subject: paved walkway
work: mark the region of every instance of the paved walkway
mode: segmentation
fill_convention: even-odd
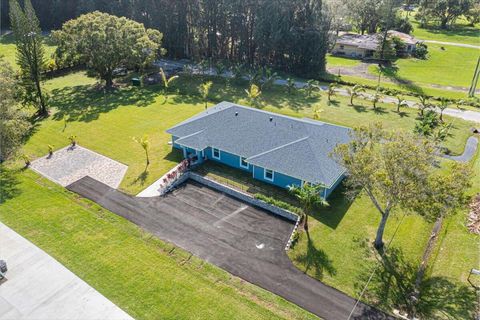
[[[334,320],[346,320],[355,304],[355,299],[308,276],[294,266],[286,254],[284,248],[294,226],[291,222],[279,218],[218,192],[198,184],[189,182],[163,197],[145,198],[131,196],[109,187],[89,177],[85,177],[66,188],[96,202],[105,208],[133,222],[163,240],[168,241],[225,270],[232,274],[272,292],[325,319]],[[360,302],[354,310],[352,319],[385,319],[391,318],[379,311]],[[318,272],[328,272],[330,266],[325,265],[323,270]]]
[[[458,156],[444,155],[441,156],[443,157],[452,160],[460,162],[467,162],[471,160],[475,154],[477,149],[478,143],[478,138],[474,136],[470,136],[467,140],[465,148],[463,154]]]
[[[466,110],[464,111],[456,109],[448,108],[442,112],[446,115],[454,117],[473,122],[480,123],[480,111],[476,111]],[[184,61],[161,60],[155,63],[164,68],[170,68],[175,70],[180,71],[188,64]],[[193,65],[191,68],[194,73],[201,74],[215,75],[224,77],[233,77],[232,72],[227,72],[221,75],[218,75],[214,69],[214,68],[205,71],[200,69],[198,66]],[[386,103],[393,103],[396,99],[393,97],[387,96],[380,100]],[[284,79],[277,79],[273,84],[280,85],[286,85],[287,81]],[[348,93],[345,89],[341,88],[336,90],[337,93],[344,96],[348,96]],[[295,84],[297,88],[302,88],[306,86],[306,82],[300,81],[296,81]],[[417,101],[407,100],[409,107],[416,107]],[[371,98],[371,95],[367,94],[361,94],[366,98]],[[324,91],[329,89],[325,86],[319,87]]]
[[[480,49],[480,47],[479,45],[475,45],[460,43],[451,42],[447,42],[432,40],[420,40],[427,43],[432,43],[437,44],[454,46],[461,47],[477,49]],[[480,43],[480,40],[479,41]]]
[[[66,319],[73,320],[106,319],[132,319],[130,316],[46,253],[0,222],[0,258],[6,260],[9,270],[6,275],[8,279],[0,284],[0,319],[7,320],[33,319],[37,320]]]

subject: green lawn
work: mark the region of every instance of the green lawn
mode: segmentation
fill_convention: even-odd
[[[47,86],[52,95],[52,107],[55,111],[51,117],[39,123],[24,148],[24,152],[33,158],[47,154],[47,145],[51,144],[58,150],[69,143],[68,136],[75,133],[79,144],[129,165],[127,174],[121,185],[121,189],[131,193],[136,194],[157,179],[180,159],[179,153],[172,153],[168,142],[171,138],[164,131],[177,123],[203,110],[203,104],[197,96],[172,94],[166,103],[159,87],[155,86],[142,88],[132,87],[124,87],[112,93],[106,93],[92,85],[95,81],[81,73],[75,73],[48,81]],[[334,104],[328,105],[325,97],[316,96],[308,99],[302,92],[289,97],[281,87],[275,87],[263,93],[263,109],[298,117],[311,117],[315,106],[324,110],[321,114],[322,120],[347,126],[355,126],[361,123],[380,121],[386,126],[395,129],[414,130],[416,110],[407,108],[400,116],[394,111],[394,105],[383,105],[375,112],[368,101],[357,100],[354,107],[347,105],[347,97],[337,96]],[[445,145],[454,153],[461,153],[469,133],[470,123],[462,120],[445,117],[446,121],[453,122],[452,137]],[[243,98],[243,88],[233,85],[227,87],[222,80],[216,80],[210,96],[216,101],[228,100],[248,104]],[[143,150],[132,138],[148,134],[151,145],[151,164],[148,171],[144,171],[145,167]],[[186,93],[194,93],[201,80],[197,78],[187,79],[179,80],[176,86]]]
[[[16,63],[16,48],[14,39],[13,34],[6,35],[0,36],[0,57],[3,56],[5,60],[10,63],[15,70],[19,68]],[[49,43],[44,43],[45,51],[45,59],[49,59],[51,54],[55,51],[55,47],[48,44]]]
[[[435,26],[430,26],[426,28],[420,28],[418,22],[413,19],[411,19],[412,24],[414,28],[413,34],[416,38],[424,40],[432,40],[446,42],[463,43],[465,44],[480,45],[480,23],[473,27],[468,25],[466,21],[459,19],[456,24],[452,27],[448,29],[444,30],[439,28]]]
[[[140,318],[149,318],[160,315],[164,318],[208,317],[213,318],[303,318],[309,316],[283,300],[231,277],[218,269],[194,259],[182,265],[187,255],[177,248],[174,255],[168,254],[171,247],[146,235],[124,220],[48,182],[29,171],[16,173],[18,194],[12,191],[12,197],[0,206],[0,219],[57,258],[73,271],[134,316]],[[171,151],[165,129],[203,110],[203,104],[196,94],[198,85],[206,79],[182,77],[175,83],[177,93],[172,93],[166,103],[159,86],[139,87],[124,86],[112,92],[105,92],[95,85],[95,81],[81,72],[48,81],[47,86],[52,94],[52,116],[38,123],[24,147],[24,151],[33,158],[46,154],[48,143],[60,148],[68,144],[69,134],[78,135],[78,143],[130,166],[120,189],[135,194],[160,177],[180,159],[180,154]],[[310,244],[304,235],[290,255],[297,266],[304,270],[309,264],[308,273],[350,294],[355,294],[375,259],[368,247],[378,219],[367,197],[360,196],[351,204],[339,192],[335,192],[330,208],[318,212],[312,220]],[[400,115],[394,112],[394,105],[381,105],[375,112],[367,101],[357,100],[354,106],[347,106],[347,97],[335,97],[334,103],[328,105],[325,96],[306,97],[302,91],[289,96],[281,86],[263,90],[262,109],[299,117],[311,117],[314,106],[323,109],[321,120],[351,126],[379,121],[387,127],[397,130],[413,130],[417,110],[406,110]],[[401,226],[394,243],[410,261],[417,261],[431,226],[415,216],[407,216]],[[210,103],[225,100],[248,104],[244,99],[246,84],[227,84],[222,79],[214,79]],[[456,153],[462,152],[472,124],[461,120],[444,117],[455,124],[446,146]],[[148,133],[151,145],[151,165],[146,172],[143,149],[131,139]],[[247,185],[250,192],[266,192],[285,201],[288,197],[287,193],[265,188],[261,185]],[[235,174],[225,174],[220,170],[213,174],[242,186],[247,180],[235,181]],[[393,217],[388,226],[387,237],[393,233],[398,218]],[[451,224],[453,231],[448,234],[444,243],[450,243],[449,235],[459,231],[460,225]],[[475,256],[463,255],[466,265],[475,264]],[[216,303],[210,308],[201,308],[207,299]],[[16,169],[21,165],[19,161],[9,166]],[[446,269],[453,279],[459,275]],[[367,301],[376,301],[375,296],[368,296]],[[3,181],[15,181],[7,177]],[[453,240],[451,245],[459,245]]]
[[[458,86],[468,88],[471,82],[479,54],[479,50],[475,49],[452,46],[447,46],[436,44],[428,44],[429,52],[429,57],[425,60],[421,60],[412,58],[404,59],[398,59],[395,63],[393,67],[386,70],[383,75],[389,79],[403,81],[407,82],[406,86],[410,85],[414,86],[427,87],[432,84],[448,86]],[[371,65],[369,71],[373,74],[377,74],[378,66]]]
[[[332,66],[345,66],[352,67],[358,65],[361,61],[357,59],[342,57],[336,56],[329,54],[327,56],[327,67]]]
[[[373,269],[378,268],[362,299],[383,309],[391,311],[392,307],[403,304],[402,298],[412,287],[416,270],[433,224],[424,221],[421,217],[398,210],[389,220],[385,233],[386,243],[393,239],[387,252],[387,260],[393,265],[389,267],[383,266],[371,245],[380,219],[379,215],[366,195],[361,194],[352,201],[345,199],[343,187],[334,192],[329,200],[330,206],[326,208],[318,208],[313,211],[309,226],[309,238],[306,233],[301,233],[298,243],[287,253],[299,269],[320,280],[357,298],[368,280]],[[466,319],[472,317],[475,303],[475,294],[466,281],[470,268],[477,266],[479,262],[478,251],[479,237],[469,233],[464,226],[466,213],[462,211],[447,219],[429,270],[422,286],[423,294],[418,307],[420,313],[425,319],[442,318]],[[196,170],[201,174],[233,187],[252,194],[258,193],[284,201],[298,207],[298,201],[286,191],[254,179],[247,173],[216,163],[207,163]],[[406,289],[402,289],[392,271],[396,271]],[[448,161],[442,161],[443,170],[447,170]],[[479,192],[478,181],[472,192]],[[476,163],[478,171],[480,161]]]
[[[77,195],[73,194],[30,171],[6,171],[2,169],[0,176],[0,220],[44,250],[136,319],[314,319],[317,318],[281,298],[232,276],[218,268],[192,256],[188,253],[167,243],[158,240],[126,220]]]

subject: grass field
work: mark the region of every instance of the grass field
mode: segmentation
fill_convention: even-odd
[[[316,318],[292,304],[272,294],[240,280],[176,247],[158,240],[126,220],[60,187],[30,171],[5,171],[2,167],[1,177],[0,220],[44,250],[136,319],[312,319]]]
[[[366,195],[361,194],[352,202],[343,197],[344,188],[335,191],[329,201],[330,207],[315,209],[309,223],[309,238],[306,233],[301,233],[298,243],[289,251],[289,256],[299,269],[320,280],[357,298],[366,284],[374,268],[378,268],[362,299],[389,311],[395,306],[404,304],[402,297],[410,293],[417,268],[432,226],[420,217],[397,209],[389,221],[385,233],[385,240],[389,245],[387,258],[393,266],[388,268],[380,263],[380,258],[371,246],[379,220],[379,215]],[[466,278],[470,269],[479,264],[478,249],[479,237],[469,233],[464,226],[465,220],[465,211],[461,211],[446,220],[434,255],[422,286],[422,297],[418,306],[420,314],[426,319],[465,319],[472,318],[475,305],[475,292],[469,286]],[[297,200],[287,192],[251,178],[249,174],[215,163],[208,163],[197,170],[202,174],[220,182],[253,194],[262,194],[298,206]],[[472,193],[480,191],[478,181],[472,189]],[[478,171],[480,161],[476,160],[475,165]],[[448,166],[449,162],[443,161],[444,165]]]
[[[15,40],[12,34],[0,36],[0,58],[2,55],[4,59],[11,64],[16,71],[18,68],[16,61],[16,51]],[[55,50],[55,47],[50,45],[46,42],[44,43],[45,53],[45,59],[49,59],[51,55]]]
[[[57,111],[49,118],[39,124],[23,149],[32,159],[47,154],[47,145],[51,143],[57,150],[68,144],[68,136],[76,134],[79,144],[129,165],[129,169],[121,185],[122,190],[135,194],[153,182],[175,164],[180,158],[179,154],[170,152],[171,148],[168,144],[170,137],[164,130],[204,109],[200,97],[193,95],[171,95],[166,103],[159,87],[155,86],[142,88],[130,87],[119,89],[113,93],[106,93],[91,84],[96,80],[86,77],[82,72],[73,74],[48,81],[47,86],[52,95],[52,107]],[[312,117],[314,108],[322,108],[321,120],[347,126],[355,126],[361,123],[380,121],[386,126],[393,129],[413,130],[417,111],[413,109],[405,109],[400,115],[394,112],[394,106],[382,104],[375,112],[368,101],[357,100],[354,107],[347,105],[348,97],[337,96],[334,104],[327,105],[326,97],[306,97],[303,92],[290,96],[280,87],[275,87],[265,91],[263,95],[263,109],[298,117]],[[454,153],[461,153],[469,133],[470,123],[462,120],[446,117],[446,121],[453,122],[452,137],[444,144]],[[244,99],[244,90],[237,86],[226,86],[223,80],[215,80],[215,84],[211,91],[212,100],[219,102],[225,100],[248,104]],[[143,150],[132,138],[148,134],[151,145],[151,164],[146,173]],[[202,82],[199,78],[179,79],[177,86],[187,93],[196,94],[196,87]]]
[[[465,44],[480,45],[480,23],[472,27],[468,23],[463,17],[457,19],[456,23],[448,29],[441,29],[433,23],[426,28],[421,28],[418,22],[414,18],[414,13],[410,13],[410,21],[414,27],[413,34],[416,38],[424,40],[432,40],[446,42],[464,43]],[[403,12],[404,16],[407,13]]]
[[[216,268],[193,258],[189,259],[187,254],[177,249],[171,254],[171,246],[152,238],[124,220],[28,171],[18,171],[11,176],[2,172],[3,186],[9,189],[8,194],[3,190],[0,205],[0,219],[54,256],[82,278],[135,317],[151,318],[159,315],[163,318],[233,318],[309,318],[310,316],[283,300],[255,287],[247,285]],[[52,95],[52,116],[38,123],[22,150],[33,158],[46,154],[48,144],[52,144],[58,149],[68,144],[69,134],[77,135],[78,143],[130,166],[120,189],[135,194],[157,179],[181,158],[167,143],[170,138],[165,132],[167,128],[203,110],[203,104],[196,94],[197,86],[206,79],[182,77],[174,84],[179,93],[172,93],[166,102],[160,87],[122,87],[112,92],[105,92],[97,87],[94,80],[80,72],[47,81],[47,86]],[[376,260],[368,246],[378,220],[368,199],[361,196],[353,202],[348,201],[337,191],[331,200],[331,208],[319,211],[312,220],[310,243],[303,235],[290,255],[296,265],[310,274],[353,295]],[[357,100],[354,106],[347,106],[347,97],[335,97],[334,103],[328,105],[325,96],[315,95],[309,98],[302,91],[289,95],[279,86],[262,92],[262,109],[300,117],[312,117],[314,107],[323,109],[321,120],[351,126],[379,121],[393,130],[413,130],[417,110],[407,109],[400,115],[394,112],[394,105],[380,105],[375,112],[367,101]],[[399,230],[394,242],[408,261],[417,262],[431,225],[412,215],[406,217]],[[229,85],[223,80],[213,79],[210,103],[226,100],[247,104],[244,99],[246,83]],[[469,133],[470,122],[444,117],[455,124],[446,146],[456,153],[461,153]],[[151,165],[146,172],[143,149],[131,139],[148,133],[151,145]],[[449,235],[460,232],[462,241],[469,240],[473,246],[475,240],[459,231],[462,225],[450,224],[451,228],[444,241],[449,250],[458,250],[458,242]],[[461,267],[478,264],[476,256],[457,252],[464,260]],[[389,221],[387,237],[393,234],[401,214]],[[458,278],[459,274],[452,269],[440,267],[444,277]],[[437,260],[447,265],[449,261],[440,253]],[[367,301],[377,301],[373,290]],[[10,164],[10,168],[20,168],[19,162]],[[461,304],[459,313],[469,309]],[[208,308],[204,308],[208,300],[214,301]],[[288,195],[279,193],[278,198],[285,199]]]
[[[352,67],[358,65],[360,62],[360,60],[351,58],[342,57],[334,56],[328,53],[327,58],[327,67],[332,66],[347,66]]]
[[[423,87],[431,85],[458,86],[468,88],[470,85],[479,55],[479,50],[475,49],[435,44],[428,44],[429,55],[427,60],[421,60],[412,58],[404,59],[398,59],[392,68],[387,69],[383,74],[387,79],[403,81],[407,82],[407,86],[410,82],[412,86]],[[371,65],[369,71],[373,74],[377,74],[378,67]]]

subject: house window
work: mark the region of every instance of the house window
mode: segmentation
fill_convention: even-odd
[[[220,159],[220,151],[219,149],[213,148],[212,154],[213,158],[218,159]]]
[[[248,162],[247,162],[245,157],[241,157],[240,160],[240,167],[248,169],[249,166]]]
[[[340,49],[344,49],[344,45],[340,45]]]
[[[273,171],[269,169],[265,169],[264,173],[264,177],[266,180],[273,181],[274,177],[273,175]]]

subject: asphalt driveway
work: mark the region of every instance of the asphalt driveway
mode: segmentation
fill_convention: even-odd
[[[291,221],[284,220],[211,189],[190,181],[164,197],[140,198],[125,194],[89,177],[85,177],[67,186],[68,189],[96,202],[105,208],[133,222],[161,239],[171,242],[237,276],[279,295],[313,313],[325,319],[347,319],[355,303],[354,299],[308,276],[293,266],[284,249],[294,225]],[[359,303],[351,319],[387,319],[386,315],[366,305]]]

